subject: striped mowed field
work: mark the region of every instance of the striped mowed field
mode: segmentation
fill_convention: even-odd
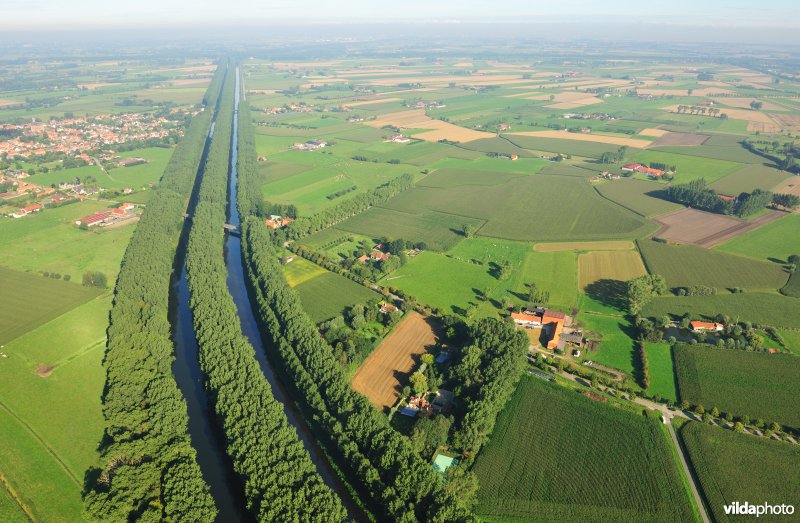
[[[646,274],[646,270],[640,256],[637,251],[598,251],[579,255],[578,271],[579,275],[579,287],[584,290],[588,285],[600,280],[608,280],[627,281]]]

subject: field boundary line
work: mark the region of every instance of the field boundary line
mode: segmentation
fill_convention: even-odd
[[[59,360],[52,365],[53,369],[54,370],[75,360],[95,350],[100,346],[105,344],[108,339],[104,336],[96,341],[85,346],[68,356]]]
[[[674,446],[677,451],[684,473],[688,481],[694,498],[702,519],[704,523],[710,523],[706,508],[701,495],[688,464],[682,448],[670,419],[667,419],[666,425]]]
[[[0,483],[18,508],[26,517],[30,522],[38,521],[31,510],[25,505],[4,475],[5,474],[0,473]]]
[[[68,476],[78,487],[82,489],[83,485],[58,455],[36,431],[23,419],[16,414],[12,409],[7,406],[4,402],[0,401],[0,407],[7,412],[35,438],[39,442],[64,470]]]

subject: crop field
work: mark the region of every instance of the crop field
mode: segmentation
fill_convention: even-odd
[[[0,265],[24,271],[45,271],[71,275],[72,281],[80,281],[83,273],[88,270],[101,271],[108,277],[111,286],[119,270],[119,263],[135,228],[132,223],[121,228],[82,230],[73,224],[75,220],[108,207],[108,203],[87,200],[82,202],[51,209],[44,209],[35,215],[17,219],[0,218]]]
[[[726,315],[730,317],[778,327],[800,329],[800,300],[774,293],[746,292],[739,294],[720,294],[713,296],[692,296],[678,297],[672,296],[655,298],[649,304],[644,307],[642,314],[649,317],[660,318],[667,314],[678,316],[688,313],[695,319],[705,318],[711,320],[719,314]]]
[[[402,388],[400,377],[409,373],[418,362],[418,358],[434,346],[438,337],[437,328],[433,319],[423,317],[415,312],[408,312],[401,322],[397,325],[390,335],[386,337],[377,349],[370,354],[354,375],[352,381],[353,389],[363,394],[379,409],[386,410],[391,408],[399,399]]]
[[[711,188],[722,194],[737,196],[743,192],[751,192],[756,188],[770,191],[790,177],[790,175],[777,169],[763,165],[749,165],[710,184]]]
[[[335,226],[339,230],[350,232],[373,238],[387,237],[391,239],[402,239],[414,242],[425,242],[429,249],[440,251],[447,250],[464,238],[461,229],[464,224],[470,224],[479,228],[484,222],[479,219],[437,212],[428,212],[424,211],[417,214],[379,207],[374,207]]]
[[[555,153],[560,153],[566,155],[570,154],[576,156],[592,158],[598,158],[605,152],[612,152],[618,149],[621,145],[585,141],[581,141],[570,139],[535,136],[504,135],[505,138],[514,145],[522,149]]]
[[[637,238],[653,230],[652,226],[633,212],[618,206],[601,197],[583,180],[573,177],[537,175],[511,179],[505,183],[482,187],[464,186],[445,188],[415,187],[386,202],[385,207],[409,213],[417,213],[427,210],[486,220],[486,224],[478,231],[479,235],[521,241],[544,240],[595,240]],[[581,201],[581,206],[564,205],[564,201]]]
[[[503,184],[511,180],[526,175],[512,172],[457,169],[445,168],[439,170],[423,179],[418,182],[416,186],[444,189],[465,186],[493,186]]]
[[[786,262],[789,256],[793,254],[800,254],[800,214],[785,215],[785,216],[762,227],[730,240],[718,246],[715,250],[770,261]]]
[[[785,285],[789,275],[780,265],[701,248],[691,245],[671,245],[648,240],[640,240],[638,245],[649,271],[664,276],[669,287],[683,287],[693,285],[704,285],[722,290],[737,287],[749,289],[779,289]]]
[[[796,272],[792,273],[786,285],[781,289],[781,293],[791,297],[800,298],[800,272]]]
[[[97,461],[96,447],[103,433],[103,419],[99,402],[106,377],[101,364],[104,352],[108,313],[111,305],[111,297],[100,300],[92,300],[6,343],[2,351],[8,357],[0,359],[0,437],[0,474],[37,521],[81,521],[83,508],[81,496],[85,471]]]
[[[613,181],[597,185],[596,189],[604,197],[645,217],[650,217],[681,209],[681,205],[669,201],[655,196],[663,188],[660,184],[631,178]]]
[[[793,355],[760,353],[737,350],[712,348],[704,346],[675,345],[675,362],[680,398],[694,404],[701,404],[708,408],[716,405],[722,412],[731,412],[736,415],[747,415],[754,420],[758,418],[773,421],[795,428],[800,427],[800,412],[796,407],[800,399],[800,359]]]
[[[700,487],[715,520],[721,523],[739,521],[742,517],[725,515],[724,506],[734,500],[750,501],[755,504],[767,499],[773,505],[794,504],[800,497],[800,482],[786,480],[795,476],[800,468],[800,454],[795,446],[786,443],[749,436],[695,422],[688,422],[681,427],[679,434],[698,479]],[[786,516],[762,515],[758,521],[778,522],[786,520]]]
[[[580,254],[578,270],[579,274],[579,288],[583,289],[599,281],[609,280],[625,282],[643,275],[647,273],[639,253],[635,251],[613,251],[602,251]]]
[[[678,397],[671,347],[668,343],[647,343],[645,349],[647,354],[650,379],[650,387],[647,391],[652,394],[657,394],[662,397],[672,401],[676,401]]]
[[[642,149],[650,146],[653,142],[649,140],[637,139],[595,134],[575,133],[564,131],[534,131],[530,132],[520,132],[507,134],[512,141],[520,137],[545,138],[563,139],[579,141],[583,142],[598,143]]]
[[[381,298],[378,294],[371,290],[338,274],[332,273],[302,258],[296,257],[294,261],[284,266],[284,273],[289,283],[297,292],[306,311],[314,322],[320,322],[342,314],[346,308],[358,303],[364,303]]]
[[[98,296],[102,290],[95,288],[84,287],[76,283],[70,283],[31,273],[26,273],[0,267],[0,287],[3,291],[3,299],[0,303],[0,346],[9,341]]]
[[[749,220],[740,220],[728,216],[706,212],[691,208],[687,208],[682,210],[656,217],[654,221],[661,226],[653,235],[667,240],[684,243],[690,243],[704,247],[710,248],[759,228],[785,215],[777,211],[771,211]]]
[[[512,398],[499,416],[492,437],[479,454],[474,466],[480,485],[477,512],[483,518],[495,521],[693,521],[697,520],[663,427],[656,419],[611,407],[530,376],[524,376]]]

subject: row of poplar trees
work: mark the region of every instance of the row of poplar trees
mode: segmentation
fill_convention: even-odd
[[[293,427],[289,424],[281,403],[276,400],[255,356],[254,348],[243,335],[235,304],[227,286],[227,271],[224,258],[224,232],[222,226],[226,221],[231,138],[233,121],[234,75],[230,74],[223,91],[220,113],[205,168],[187,247],[187,270],[196,338],[199,345],[200,366],[205,378],[204,383],[226,438],[227,453],[232,460],[234,469],[243,480],[248,510],[260,521],[331,522],[345,521],[347,515],[340,500],[323,481]]]
[[[204,98],[204,110],[192,119],[181,142],[174,152],[123,257],[112,306],[105,359],[106,380],[102,408],[105,420],[104,434],[100,445],[101,467],[88,471],[85,500],[87,518],[99,521],[131,521],[186,520],[208,522],[215,520],[217,511],[196,460],[196,453],[187,434],[188,417],[186,403],[172,374],[174,351],[168,314],[170,286],[177,246],[184,223],[182,219],[201,161],[205,138],[211,125],[212,113],[218,103],[225,68],[219,68]]]

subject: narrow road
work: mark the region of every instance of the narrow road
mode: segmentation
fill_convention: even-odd
[[[670,418],[664,418],[673,443],[678,452],[679,457],[685,474],[687,478],[697,506],[704,523],[711,523],[695,482],[688,465]]]

